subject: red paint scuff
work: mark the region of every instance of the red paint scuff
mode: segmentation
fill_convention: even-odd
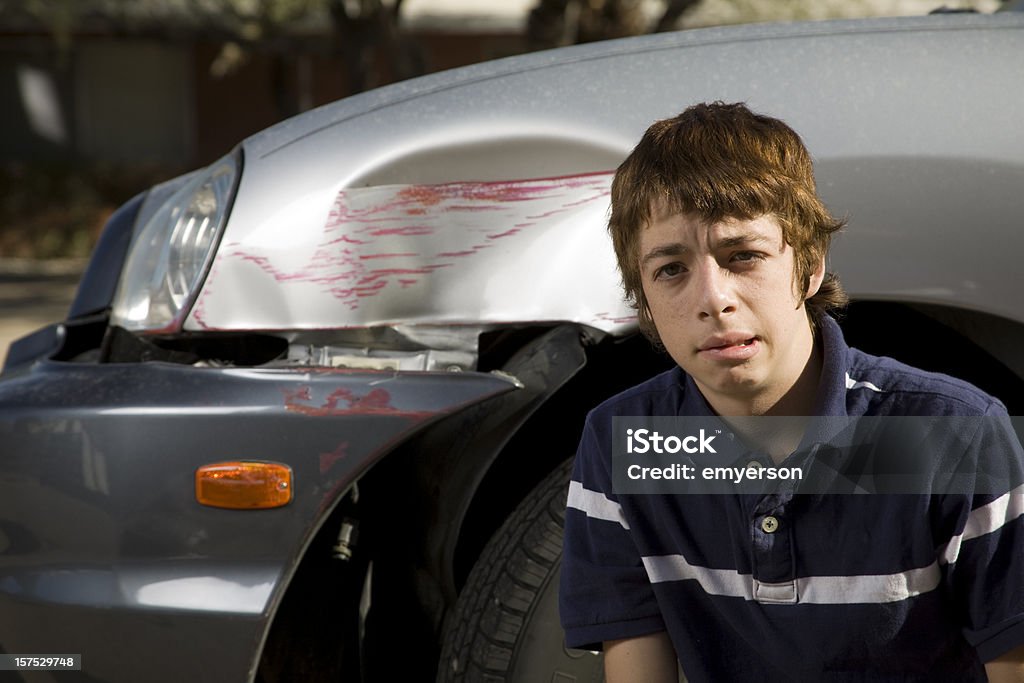
[[[347,441],[342,441],[335,450],[329,453],[321,453],[319,456],[319,471],[321,475],[325,474],[338,462],[346,458],[349,444]]]
[[[383,258],[413,257],[419,254],[409,252],[403,253],[389,253],[358,255],[359,260],[365,260]]]
[[[614,316],[608,312],[602,312],[595,315],[594,319],[599,321],[608,322],[615,324],[628,324],[635,323],[639,320],[636,315],[618,316]]]
[[[510,236],[518,233],[520,231],[517,229],[513,229],[500,233],[491,235],[487,235],[486,238],[492,240]]]
[[[371,230],[370,235],[377,237],[391,235],[416,236],[429,235],[433,234],[434,230],[431,226],[409,226],[405,227]]]
[[[309,386],[293,391],[285,391],[285,410],[310,416],[382,415],[413,417],[420,417],[433,414],[429,411],[411,411],[399,409],[392,405],[390,392],[381,388],[375,388],[361,396],[346,388],[337,388],[329,394],[321,405],[312,405]]]
[[[473,258],[499,240],[531,237],[534,232],[557,227],[561,217],[605,198],[609,192],[610,172],[558,178],[493,182],[458,182],[442,184],[344,189],[338,193],[311,257],[298,267],[283,265],[278,258],[279,248],[228,244],[220,252],[203,291],[203,298],[212,290],[218,263],[227,259],[250,263],[282,285],[306,283],[337,299],[341,305],[353,311],[392,288],[400,289],[428,285],[433,273]],[[192,315],[205,328],[202,296]]]

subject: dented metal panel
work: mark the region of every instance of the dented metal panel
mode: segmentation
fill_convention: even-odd
[[[278,226],[278,234],[287,234],[287,240],[263,240],[267,225],[235,226],[226,235],[185,328],[197,330],[354,328],[397,324],[410,325],[572,321],[613,333],[635,325],[635,315],[622,299],[613,251],[606,230],[611,172],[563,177],[500,182],[459,182],[440,184],[396,185],[339,190],[320,224]]]
[[[341,496],[368,468],[433,421],[518,390],[514,380],[486,373],[398,373],[317,369],[204,369],[164,363],[76,364],[41,361],[23,375],[0,383],[0,638],[4,651],[41,652],[56,641],[69,651],[83,653],[91,674],[80,681],[251,681],[267,625],[310,538]],[[237,458],[285,463],[294,473],[293,499],[286,507],[257,511],[219,510],[196,503],[193,472],[204,464]],[[219,656],[213,657],[203,643],[215,643]]]

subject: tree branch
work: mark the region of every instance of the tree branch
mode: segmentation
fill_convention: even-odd
[[[653,28],[652,32],[664,32],[674,30],[682,14],[693,7],[699,4],[702,0],[669,0],[666,8],[664,12]]]

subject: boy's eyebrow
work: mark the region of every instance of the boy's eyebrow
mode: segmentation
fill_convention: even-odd
[[[715,244],[715,249],[723,249],[752,244],[758,244],[773,245],[774,241],[767,236],[756,233],[744,233],[737,235],[724,237]],[[660,245],[653,248],[641,258],[641,269],[650,261],[665,256],[678,256],[688,251],[687,247],[679,242]]]
[[[643,256],[641,260],[641,269],[651,260],[667,256],[677,256],[687,251],[687,248],[681,243],[677,242],[673,243],[660,245],[652,249]]]
[[[720,240],[716,245],[715,249],[730,248],[755,243],[762,243],[770,245],[774,242],[769,237],[758,233],[746,233],[727,237]]]

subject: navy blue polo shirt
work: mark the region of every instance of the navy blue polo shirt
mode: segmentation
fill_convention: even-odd
[[[566,515],[560,593],[561,620],[569,647],[599,649],[602,642],[667,630],[689,681],[823,681],[828,680],[985,681],[983,664],[1024,642],[1024,487],[1000,493],[831,495],[776,493],[768,495],[616,495],[611,484],[612,417],[619,416],[713,414],[690,377],[677,367],[604,402],[588,415],[571,478]],[[1006,456],[1020,463],[1020,448],[1001,403],[969,384],[847,347],[837,324],[826,316],[819,326],[824,362],[816,398],[816,416],[991,416],[996,432],[975,438],[985,448],[1010,449]]]

